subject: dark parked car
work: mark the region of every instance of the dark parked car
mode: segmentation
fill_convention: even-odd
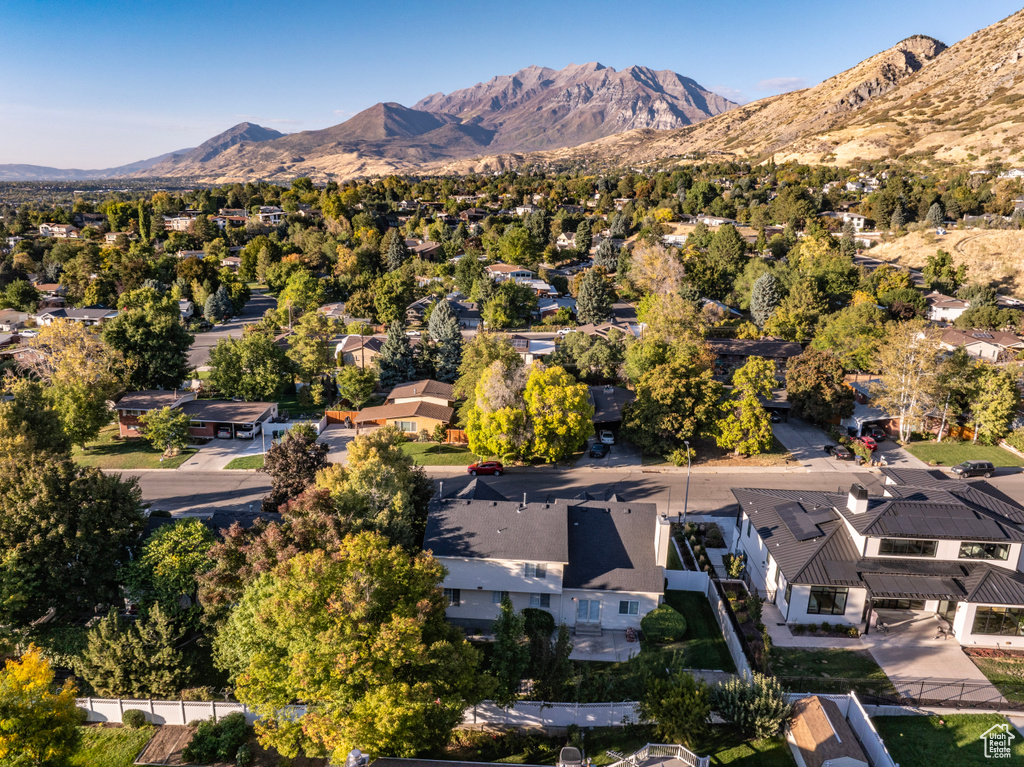
[[[888,436],[885,431],[877,427],[873,427],[867,430],[866,434],[871,437],[877,442],[880,443],[886,440]]]
[[[966,461],[951,468],[951,471],[961,477],[968,477],[983,476],[987,478],[991,477],[994,473],[994,466],[991,462],[975,460],[973,461]]]
[[[824,449],[826,453],[833,456],[838,460],[851,460],[853,457],[853,453],[847,447],[840,445],[826,445]]]
[[[589,453],[590,457],[595,458],[603,458],[609,453],[610,449],[609,445],[600,442],[596,442],[591,447]]]
[[[485,461],[467,465],[467,472],[471,475],[475,476],[479,474],[484,475],[490,474],[491,475],[500,476],[503,471],[503,466],[500,462],[494,461]]]

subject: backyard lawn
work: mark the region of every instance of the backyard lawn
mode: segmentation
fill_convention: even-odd
[[[83,739],[81,748],[70,761],[71,767],[130,767],[152,735],[155,728],[149,726],[136,730],[118,726],[87,726],[81,728]]]
[[[232,459],[224,468],[224,470],[254,470],[264,467],[264,454],[257,454],[259,455],[243,456]]]
[[[80,465],[107,469],[176,469],[197,452],[195,449],[186,449],[176,456],[161,461],[162,451],[152,447],[149,442],[141,439],[129,440],[114,440],[118,433],[118,426],[107,426],[101,431],[97,440],[89,444],[87,450],[75,447],[73,453],[74,460]]]
[[[412,458],[415,464],[423,466],[462,466],[471,464],[477,460],[477,456],[469,451],[468,447],[454,445],[440,444],[433,442],[405,442],[401,447],[404,453]]]
[[[882,737],[891,756],[902,767],[932,767],[939,764],[947,764],[959,767],[979,767],[1000,762],[1007,765],[1024,763],[1024,736],[1011,729],[1014,739],[1012,743],[1012,759],[987,759],[981,735],[994,726],[1006,723],[1006,718],[996,714],[986,715],[965,715],[873,717],[872,721]]]
[[[669,590],[665,592],[665,601],[687,619],[687,630],[683,641],[674,645],[669,645],[664,649],[681,651],[687,668],[718,670],[734,672],[735,668],[724,639],[706,596],[698,592]]]
[[[784,685],[796,692],[832,692],[824,687],[825,680],[870,680],[866,688],[878,690],[880,686],[888,690],[893,688],[884,672],[867,650],[827,649],[810,650],[776,647],[772,651],[771,667],[776,676],[781,677]],[[804,680],[822,680],[817,689],[801,689],[808,685]],[[847,692],[849,685],[842,684],[840,692]],[[859,685],[852,685],[853,689],[857,689]]]
[[[983,460],[992,462],[995,467],[1024,467],[1024,460],[1000,447],[962,442],[946,442],[938,443],[929,441],[909,444],[906,448],[912,455],[928,463],[944,466],[952,466],[968,460]]]
[[[1000,691],[1009,701],[1024,702],[1024,655],[1003,657],[980,657],[968,651],[967,654],[979,669]]]

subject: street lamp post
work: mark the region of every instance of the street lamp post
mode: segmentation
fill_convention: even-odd
[[[685,525],[688,502],[688,494],[690,479],[691,460],[690,457],[690,443],[684,439],[684,444],[687,450],[687,478],[684,495],[684,506],[682,520],[682,525]]]

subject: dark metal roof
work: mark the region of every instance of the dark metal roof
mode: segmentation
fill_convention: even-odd
[[[815,539],[824,536],[820,525],[836,519],[834,509],[826,508],[808,510],[796,502],[787,502],[775,507],[776,512],[786,527],[796,540],[803,541]]]
[[[563,576],[563,589],[590,589],[654,593],[661,593],[664,588],[664,569],[657,565],[654,541],[657,522],[657,511],[654,503],[593,502],[589,501],[570,506],[568,510],[569,562]]]
[[[909,486],[919,488],[930,488],[947,489],[947,485],[954,484],[958,481],[953,480],[939,469],[928,470],[885,467],[880,470],[887,479],[886,485],[894,485]]]
[[[1024,605],[1024,574],[999,567],[988,565],[980,565],[965,582],[967,593],[967,601],[974,603],[1009,605]]]
[[[913,598],[936,599],[961,599],[965,591],[954,579],[931,576],[899,575],[864,573],[863,580],[870,591],[873,598]]]
[[[906,537],[938,539],[1005,540],[1019,541],[1024,540],[1024,532],[1010,521],[997,519],[993,513],[976,509],[955,494],[931,490],[921,490],[899,487],[894,489],[898,496],[880,506],[869,524],[862,527],[857,525],[865,534],[877,536]]]
[[[835,525],[829,535],[822,543],[820,547],[793,578],[787,579],[791,582],[803,584],[857,586],[861,585],[861,578],[855,566],[861,554],[844,525]]]

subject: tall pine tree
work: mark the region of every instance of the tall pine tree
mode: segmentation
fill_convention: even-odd
[[[405,262],[408,256],[408,251],[405,245],[405,241],[398,229],[389,230],[388,235],[392,235],[389,242],[386,244],[385,259],[388,269],[393,271],[399,269]]]
[[[595,267],[585,271],[581,278],[576,297],[577,305],[577,319],[584,324],[601,324],[611,319],[613,298],[612,291],[603,269]]]
[[[384,389],[388,390],[400,384],[417,379],[414,355],[408,339],[400,322],[395,321],[391,323],[388,329],[386,340],[376,361],[380,385]]]
[[[457,379],[462,357],[463,339],[457,318],[449,301],[443,299],[433,308],[428,325],[430,337],[434,343],[434,358],[435,374],[438,380],[453,383]]]
[[[771,273],[766,273],[756,280],[752,289],[750,308],[752,318],[759,328],[763,327],[775,312],[782,300],[781,288],[777,279]]]

